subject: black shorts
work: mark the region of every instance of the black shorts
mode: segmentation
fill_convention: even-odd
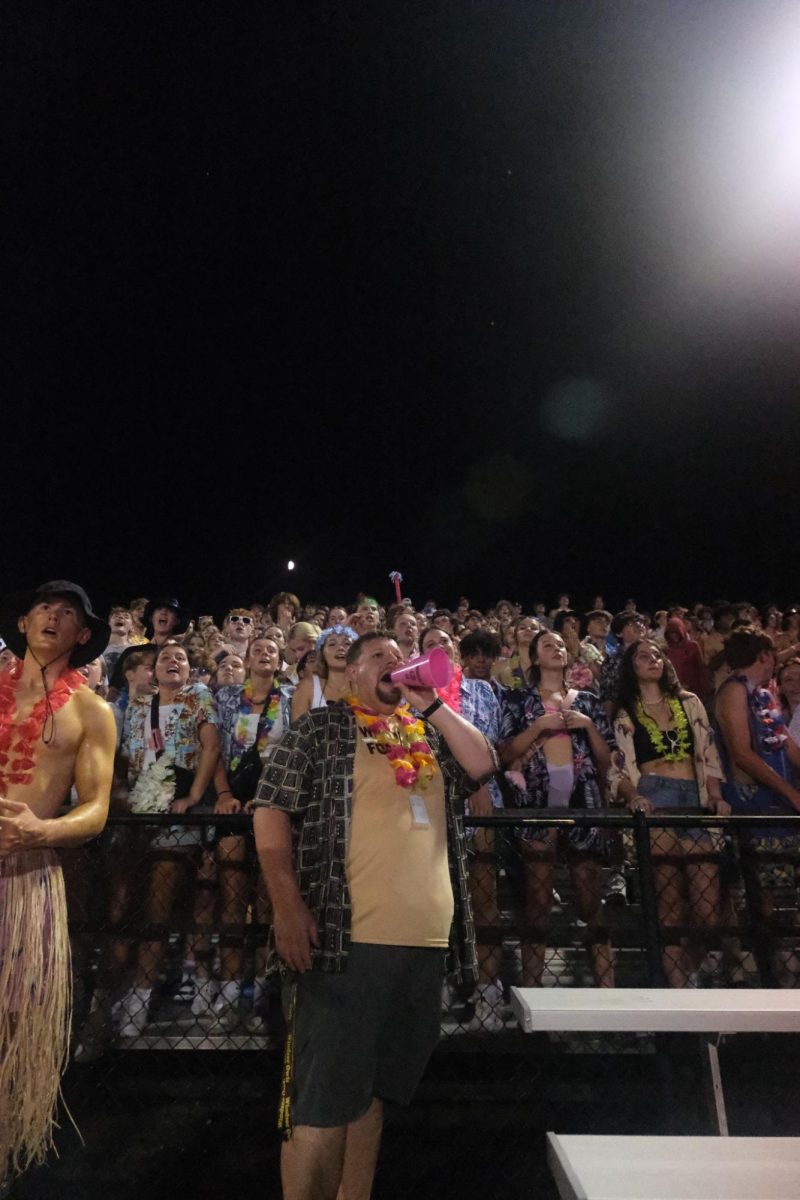
[[[292,1090],[292,1120],[295,1125],[334,1127],[348,1124],[366,1113],[374,1097],[402,1104],[409,1104],[440,1035],[441,990],[444,973],[445,950],[363,944],[351,944],[345,972],[337,973],[314,970],[290,977],[284,986],[284,1008],[288,1015],[291,987],[297,987],[294,1027],[294,1066]]]

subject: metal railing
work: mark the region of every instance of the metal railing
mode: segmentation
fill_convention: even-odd
[[[472,895],[482,973],[478,989],[465,989],[450,977],[443,993],[442,1035],[468,1045],[515,1031],[508,1005],[509,986],[800,986],[800,914],[798,908],[800,817],[757,817],[569,811],[559,814],[516,809],[470,820]],[[259,879],[248,817],[191,813],[183,816],[114,816],[99,841],[64,854],[75,976],[76,1060],[89,1062],[108,1050],[179,1049],[243,1050],[275,1047],[283,1030],[278,988],[265,971],[270,910]],[[574,849],[588,829],[601,832],[588,852]]]

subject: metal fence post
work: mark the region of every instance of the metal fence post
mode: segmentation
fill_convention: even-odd
[[[758,968],[761,986],[769,988],[778,986],[772,967],[770,951],[770,939],[763,911],[761,892],[758,880],[754,854],[746,839],[746,831],[738,827],[735,832],[745,897],[751,925],[753,953]]]
[[[658,918],[657,897],[651,853],[649,826],[643,813],[638,811],[633,814],[633,831],[637,857],[641,896],[642,916],[649,981],[652,986],[665,987],[666,983],[662,965],[660,930]]]

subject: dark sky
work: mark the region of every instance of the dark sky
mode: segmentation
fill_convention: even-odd
[[[463,590],[483,606],[503,594],[528,602],[572,588],[580,603],[601,590],[611,603],[742,596],[796,598],[800,276],[792,204],[764,165],[760,103],[781,102],[782,51],[800,46],[797,4],[716,0],[327,3],[46,3],[12,0],[4,29],[13,194],[9,224],[11,340],[4,408],[3,576],[9,588],[60,574],[79,579],[101,603],[168,588],[190,603],[222,607],[291,584],[305,598],[348,599],[360,588],[388,599],[390,569],[402,569],[408,593],[450,604]]]

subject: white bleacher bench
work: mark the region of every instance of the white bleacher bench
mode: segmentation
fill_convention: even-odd
[[[800,1138],[772,1137],[768,1138],[734,1137],[722,1141],[716,1137],[682,1137],[567,1135],[548,1133],[548,1162],[562,1200],[800,1200]]]
[[[716,1041],[718,1034],[765,1032],[800,1033],[800,992],[780,989],[686,989],[592,988],[511,988],[511,1006],[524,1032],[582,1032],[593,1033],[662,1032],[695,1033],[705,1038],[705,1058],[717,1126],[720,1134],[727,1135],[728,1129]]]

